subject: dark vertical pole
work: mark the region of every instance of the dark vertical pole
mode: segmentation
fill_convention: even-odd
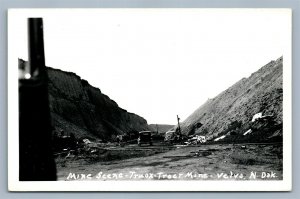
[[[44,53],[43,30],[43,23],[42,18],[28,18],[28,31],[29,63],[22,72],[25,73],[23,77],[19,79],[19,181],[51,181],[56,180],[56,168],[51,147],[51,130],[47,83],[48,79],[46,71]]]
[[[43,23],[42,18],[29,18],[28,21],[28,52],[30,72],[31,74],[36,76],[38,74],[34,74],[37,73],[42,72],[42,74],[45,70],[45,58],[44,51],[43,30]]]
[[[156,127],[157,133],[158,135],[158,125],[156,123]]]
[[[182,137],[180,125],[179,121],[180,119],[177,114],[178,127],[179,133],[180,138],[179,136],[179,138],[181,142]]]

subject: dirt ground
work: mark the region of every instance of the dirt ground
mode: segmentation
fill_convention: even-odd
[[[57,157],[57,170],[58,180],[66,181],[67,180],[282,180],[282,144],[240,144],[234,145],[230,144],[212,145],[186,146],[174,145],[176,146],[169,146],[158,144],[154,144],[154,146],[145,146],[139,147],[135,145],[130,145],[122,147],[118,146],[104,149],[96,154],[88,156],[79,156]]]

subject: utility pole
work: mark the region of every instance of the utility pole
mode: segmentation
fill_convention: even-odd
[[[180,122],[179,121],[180,119],[177,114],[178,129],[179,131],[179,138],[181,142],[182,136],[180,125]]]
[[[157,135],[158,133],[158,125],[156,123]]]
[[[50,115],[47,84],[48,82],[47,70],[45,64],[43,33],[43,23],[42,18],[28,18],[28,31],[29,35],[28,40],[29,52],[28,56],[29,60],[29,64],[23,69],[24,77],[19,78],[19,181],[56,181],[56,166],[52,152],[51,137],[51,130]]]

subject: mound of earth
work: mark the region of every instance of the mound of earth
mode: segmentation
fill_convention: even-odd
[[[283,89],[282,85],[283,79],[283,58],[281,57],[275,61],[272,61],[264,66],[247,78],[242,79],[218,95],[214,98],[209,100],[192,113],[186,120],[181,123],[182,134],[189,135],[197,134],[206,136],[208,140],[215,140],[221,136],[225,136],[224,139],[235,140],[237,139],[245,141],[249,140],[264,141],[275,138],[282,139],[283,108],[282,104],[283,100]],[[269,117],[268,121],[261,121],[252,122],[252,117],[259,112],[263,117],[267,116]],[[253,133],[245,134],[250,128]]]
[[[119,107],[117,103],[101,92],[99,88],[94,87],[74,73],[70,72],[66,72],[58,69],[47,67],[48,77],[48,88],[50,108],[53,132],[62,136],[68,136],[72,134],[78,139],[83,138],[108,140],[113,140],[116,135],[128,133],[135,131],[149,130],[147,122],[145,119],[133,113],[128,112],[120,107]],[[19,59],[19,67],[22,68],[27,62]]]

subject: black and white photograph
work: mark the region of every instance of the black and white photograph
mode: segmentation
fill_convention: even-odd
[[[107,8],[103,9],[9,9],[8,14],[8,185],[10,191],[290,191],[292,187],[292,127],[292,61],[292,9],[207,9],[203,8],[159,9]]]

